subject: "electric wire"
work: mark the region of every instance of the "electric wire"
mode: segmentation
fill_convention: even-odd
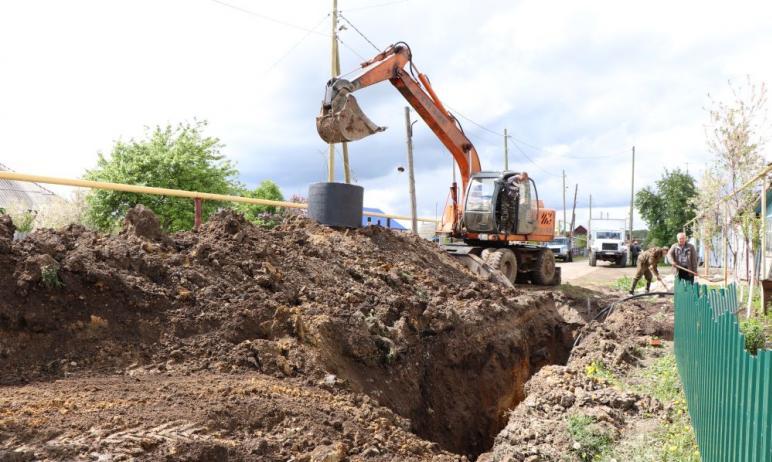
[[[597,313],[590,321],[591,322],[596,320],[605,314],[604,321],[610,316],[617,304],[634,299],[649,296],[659,296],[674,295],[674,292],[647,292],[630,296],[616,301]],[[579,343],[584,332],[580,332],[573,344],[572,349],[572,355],[574,349]]]
[[[263,14],[235,5],[219,0],[209,0],[212,2],[232,9],[253,16],[260,18],[264,20],[299,30],[305,31],[314,34],[327,37],[331,37],[330,34],[320,32],[304,27],[281,20],[267,16]]]
[[[561,175],[558,175],[549,171],[538,164],[529,156],[525,152],[522,148],[520,148],[519,144],[513,141],[513,143],[516,149],[530,162],[538,168],[543,172],[551,176],[556,177],[561,177]]]
[[[311,34],[311,32],[307,32],[304,36],[293,45],[270,66],[263,72],[267,73],[270,72],[292,53],[295,49],[303,43]],[[314,30],[320,26],[330,15],[328,12],[317,24],[313,26],[312,30]]]
[[[345,9],[345,11],[358,11],[365,10],[393,5],[402,3],[406,3],[410,0],[399,0],[395,1],[377,4],[359,7]]]
[[[336,37],[337,41],[363,61],[367,61],[368,59],[363,56],[350,46],[341,40],[338,34],[336,34]]]
[[[339,17],[345,21],[347,23],[368,43],[377,51],[379,52],[381,51],[379,47],[378,47],[367,37],[350,21],[344,16],[340,13],[339,12]]]

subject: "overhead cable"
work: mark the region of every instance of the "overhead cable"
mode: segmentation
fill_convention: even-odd
[[[366,41],[377,51],[379,52],[382,50],[378,47],[367,37],[352,23],[345,17],[341,14],[339,14],[340,18],[344,20],[347,23]]]
[[[219,0],[210,0],[210,1],[246,14],[260,18],[265,20],[271,22],[299,30],[305,31],[309,33],[327,37],[331,37],[331,34],[323,33],[278,19],[267,16],[248,9]]]

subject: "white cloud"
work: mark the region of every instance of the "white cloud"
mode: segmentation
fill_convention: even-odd
[[[665,168],[681,167],[699,173],[707,161],[703,129],[708,94],[725,95],[726,81],[747,75],[771,83],[772,7],[758,2],[631,2],[447,1],[410,0],[380,8],[358,9],[384,3],[374,0],[339,0],[343,14],[380,47],[401,39],[410,43],[417,67],[429,75],[441,99],[450,107],[499,133],[506,127],[515,138],[544,149],[516,144],[539,165],[533,165],[510,143],[510,168],[529,171],[538,182],[540,194],[550,208],[562,209],[561,170],[566,169],[568,187],[579,184],[581,207],[592,193],[594,200],[624,210],[629,197],[629,147],[637,146],[636,189],[653,183]],[[324,178],[326,147],[315,134],[314,121],[329,72],[329,22],[323,21],[330,5],[326,2],[295,0],[277,3],[225,0],[258,13],[318,31],[310,34],[208,1],[60,2],[40,1],[0,3],[0,141],[3,147],[0,161],[21,172],[76,177],[94,164],[96,151],[109,151],[113,139],[142,135],[143,126],[201,118],[211,121],[209,133],[224,140],[225,154],[239,163],[245,182],[277,177],[287,193],[303,192],[307,184]],[[408,210],[406,178],[393,169],[405,163],[403,98],[385,83],[365,90],[357,98],[374,121],[391,128],[386,132],[351,145],[351,164],[366,192],[367,204],[404,215]],[[415,138],[419,211],[431,217],[444,203],[450,182],[450,159],[425,126],[417,126]],[[502,168],[503,139],[460,119],[487,169]],[[375,51],[350,27],[341,33],[344,42],[361,56],[370,57]],[[341,46],[342,70],[353,70],[362,59]]]

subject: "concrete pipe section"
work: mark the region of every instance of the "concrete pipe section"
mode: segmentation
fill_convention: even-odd
[[[340,183],[324,182],[310,185],[308,195],[308,216],[321,224],[340,227],[357,228],[362,226],[363,206],[363,186]]]

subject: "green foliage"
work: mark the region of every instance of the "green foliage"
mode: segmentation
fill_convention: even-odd
[[[609,384],[613,386],[619,387],[623,386],[621,382],[607,366],[602,361],[594,360],[585,367],[585,373],[587,377],[596,382]]]
[[[238,172],[230,161],[224,159],[219,150],[222,146],[217,138],[202,135],[206,122],[196,122],[192,124],[181,124],[176,127],[157,127],[147,132],[143,140],[116,141],[109,157],[99,154],[96,168],[87,171],[84,177],[89,180],[111,182],[224,194],[231,194],[241,189],[236,179]],[[123,217],[128,209],[141,203],[156,213],[165,231],[190,230],[194,220],[194,207],[191,199],[139,194],[115,191],[96,190],[87,197],[87,220],[100,230],[112,230]],[[205,218],[225,204],[211,201],[203,201],[203,214]]]
[[[677,233],[681,231],[684,224],[696,216],[693,198],[695,197],[696,191],[694,178],[678,169],[671,171],[666,170],[661,179],[657,181],[655,189],[648,187],[638,192],[635,197],[635,205],[650,228],[647,238],[647,245],[664,246],[675,242]]]
[[[242,196],[257,199],[264,199],[276,201],[283,201],[284,197],[278,185],[274,182],[270,180],[263,180],[257,188],[251,191],[247,190],[240,191]],[[237,207],[240,212],[243,213],[246,219],[253,222],[258,223],[267,221],[265,215],[268,214],[274,214],[278,211],[275,206],[257,205],[245,204],[239,203]]]
[[[61,288],[64,286],[63,282],[59,279],[58,274],[58,269],[51,265],[41,267],[41,280],[45,287],[52,289],[56,289]]]
[[[755,355],[761,350],[765,348],[766,342],[765,324],[756,318],[751,318],[740,322],[740,331],[745,338],[745,348],[750,354]]]
[[[629,291],[632,285],[632,278],[627,275],[619,278],[612,282],[612,288],[619,290],[625,291]],[[639,279],[636,285],[636,289],[641,288],[645,286],[645,279],[641,278],[643,279]]]
[[[597,424],[593,417],[580,414],[575,414],[568,417],[567,425],[568,431],[575,444],[572,449],[582,462],[590,462],[594,460],[610,446],[613,440],[612,437]]]

